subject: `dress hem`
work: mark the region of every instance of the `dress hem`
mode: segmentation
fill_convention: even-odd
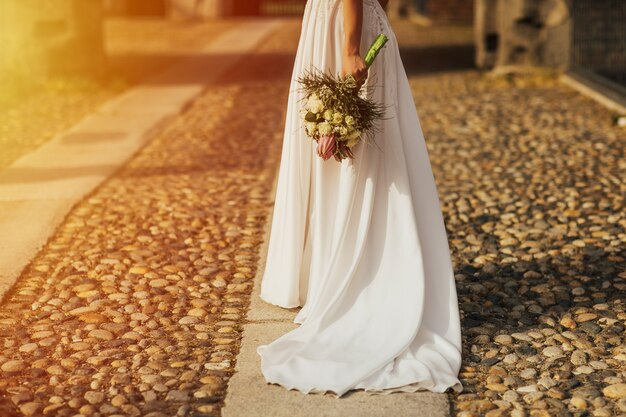
[[[381,389],[367,388],[351,388],[342,392],[338,392],[332,389],[321,389],[313,387],[308,389],[285,385],[277,382],[266,380],[266,385],[276,385],[284,387],[289,391],[294,390],[299,392],[304,395],[316,394],[323,395],[327,394],[337,398],[343,398],[346,394],[360,391],[369,395],[387,395],[395,393],[413,393],[421,391],[437,393],[448,393],[448,391],[459,393],[463,392],[464,388],[461,382],[457,380],[457,382],[451,385],[446,385],[443,389],[439,388],[435,388],[432,384],[429,386],[425,386],[423,381],[413,383],[400,386]]]
[[[286,309],[289,309],[301,307],[303,306],[300,304],[295,305],[291,306],[286,304],[275,301],[271,301],[270,299],[266,298],[262,295],[260,295],[259,298],[266,303]]]

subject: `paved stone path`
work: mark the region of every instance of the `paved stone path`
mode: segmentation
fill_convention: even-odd
[[[42,252],[35,258],[0,307],[0,333],[3,346],[0,358],[2,404],[0,415],[128,415],[133,416],[218,415],[225,388],[236,358],[240,328],[249,301],[250,281],[255,274],[260,236],[268,210],[268,197],[279,155],[282,121],[294,48],[292,39],[279,31],[253,56],[219,83],[208,87],[183,116],[170,125],[115,176],[75,207]]]
[[[466,388],[465,393],[450,395],[458,417],[488,416],[626,416],[626,346],[624,335],[626,320],[626,221],[624,198],[626,194],[625,129],[612,125],[611,112],[548,76],[488,79],[473,70],[412,76],[411,82],[434,169],[453,253],[462,319],[464,365],[461,375]]]
[[[286,25],[264,48],[265,55],[254,57],[221,84],[212,87],[118,174],[76,207],[0,308],[1,351],[0,356],[0,415],[182,415],[220,415],[224,391],[236,360],[241,327],[250,299],[250,284],[259,260],[257,251],[269,210],[268,196],[279,157],[282,118],[298,29],[297,23]],[[624,212],[625,185],[624,130],[611,125],[610,112],[549,77],[488,79],[470,68],[471,52],[462,41],[455,47],[419,45],[409,36],[400,39],[406,57],[413,57],[407,68],[434,169],[454,259],[463,324],[465,393],[450,395],[455,416],[609,416],[626,414],[625,265],[626,220]]]

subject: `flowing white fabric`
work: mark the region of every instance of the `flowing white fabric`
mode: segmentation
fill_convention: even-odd
[[[382,8],[376,0],[364,0],[362,43],[362,56],[378,34],[384,32],[390,39],[371,67],[366,83],[372,98],[387,105],[386,119],[381,122],[373,144],[360,143],[353,148],[355,159],[337,162],[333,157],[325,161],[316,154],[314,141],[305,135],[299,113],[302,94],[295,79],[312,66],[336,74],[340,73],[343,36],[343,8],[341,0],[309,0],[306,5],[290,88],[282,153],[266,262],[260,296],[266,302],[286,308],[303,306],[294,320],[299,326],[270,343],[257,348],[265,381],[307,393],[330,393],[340,397],[350,389],[362,389],[371,394],[425,390],[443,393],[448,387],[460,393],[463,388],[457,376],[461,365],[461,330],[456,290],[447,237],[425,142],[406,74],[400,58],[397,41]]]

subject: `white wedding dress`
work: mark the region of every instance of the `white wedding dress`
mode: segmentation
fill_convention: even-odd
[[[362,56],[378,34],[383,31],[390,39],[370,68],[366,86],[370,87],[370,97],[387,105],[386,117],[374,139],[377,145],[360,143],[353,148],[355,159],[337,162],[333,157],[325,161],[316,154],[316,143],[305,134],[299,114],[301,93],[295,79],[312,65],[335,74],[340,73],[343,36],[342,0],[307,0],[290,88],[282,153],[266,262],[260,296],[264,301],[285,308],[303,306],[294,320],[299,326],[270,343],[257,348],[265,381],[307,393],[330,393],[340,397],[350,389],[362,389],[371,394],[424,390],[443,393],[448,387],[460,393],[464,389],[457,377],[461,364],[461,329],[456,290],[447,237],[425,142],[396,40],[383,9],[376,0],[363,0]]]

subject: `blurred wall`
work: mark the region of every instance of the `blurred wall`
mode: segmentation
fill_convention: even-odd
[[[228,16],[232,14],[232,2],[228,0],[167,0],[167,5],[166,7],[168,16],[175,19],[198,18],[216,18]],[[251,0],[247,0],[247,3],[255,3]]]
[[[150,15],[166,15],[175,19],[216,18],[232,16],[265,16],[288,15],[301,15],[307,0],[103,0],[107,15],[141,16]],[[390,0],[387,9],[390,17],[406,17],[411,14],[416,13],[426,16],[435,22],[471,24],[473,20],[473,14],[474,0]]]
[[[234,16],[302,16],[306,2],[306,0],[167,0],[167,5],[168,15],[173,18],[216,18]]]
[[[167,2],[170,0],[103,0],[104,8],[106,15],[117,16],[164,16],[167,11]]]
[[[575,1],[573,5],[573,12],[572,67],[576,69],[582,69],[596,73],[626,87],[626,0],[609,0],[595,1],[587,0],[585,1]]]
[[[387,14],[392,18],[405,18],[415,14],[418,14],[429,19],[434,23],[453,24],[472,24],[474,17],[474,0],[389,0],[387,7]]]
[[[52,1],[32,0],[0,0],[0,41],[2,45],[0,52],[0,76],[18,75],[28,77],[39,77],[62,73],[72,73],[90,71],[100,71],[104,62],[102,17],[102,0],[56,0]]]
[[[472,24],[474,17],[474,0],[427,0],[423,6],[425,9],[425,15],[435,22],[444,23],[449,23]]]

